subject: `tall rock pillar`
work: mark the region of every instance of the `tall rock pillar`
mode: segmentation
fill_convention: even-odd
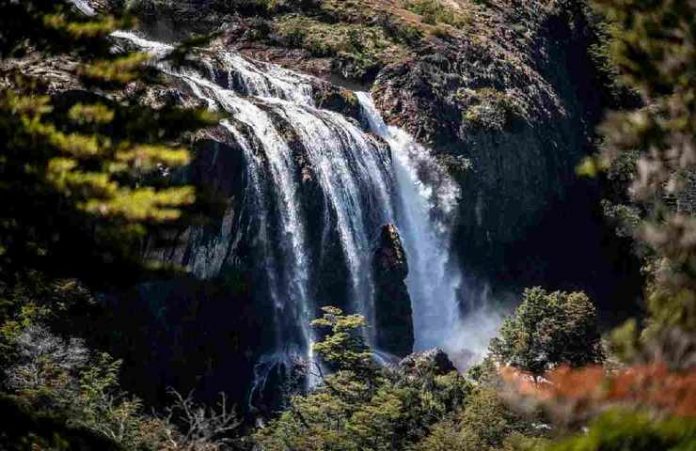
[[[377,348],[395,355],[402,357],[411,353],[413,349],[414,339],[411,302],[405,280],[408,273],[408,263],[398,230],[394,224],[387,224],[382,227],[372,260],[375,285],[375,326],[377,331],[376,340]]]

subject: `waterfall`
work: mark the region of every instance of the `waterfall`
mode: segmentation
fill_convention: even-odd
[[[280,367],[290,368],[299,361],[315,366],[311,345],[315,337],[309,325],[320,306],[334,304],[340,294],[317,290],[323,268],[336,262],[325,261],[325,249],[338,249],[345,269],[345,291],[351,310],[362,314],[374,325],[374,285],[371,268],[372,246],[381,226],[390,222],[399,228],[411,270],[406,281],[412,303],[416,351],[439,346],[452,355],[465,346],[479,353],[492,333],[461,317],[460,303],[466,300],[463,275],[452,248],[452,236],[460,190],[426,147],[421,146],[404,131],[385,124],[368,93],[355,92],[371,131],[364,131],[358,122],[337,113],[317,108],[313,100],[313,87],[317,80],[270,64],[252,61],[230,51],[202,57],[208,72],[171,68],[163,61],[156,63],[161,70],[188,86],[192,95],[230,116],[220,123],[244,154],[247,174],[247,209],[253,217],[252,236],[244,237],[252,243],[266,283],[265,292],[272,309],[273,342],[257,362],[252,393],[263,391],[270,374]],[[199,277],[212,277],[224,270],[233,227],[224,220],[218,238],[193,250],[186,265]],[[160,60],[172,49],[170,45],[144,39],[130,32],[115,32],[113,36],[147,51]],[[316,383],[315,371],[309,371],[308,386]],[[374,346],[375,333],[368,333],[365,338]],[[484,321],[487,314],[479,312],[478,321]]]
[[[379,225],[391,221],[393,216],[389,186],[388,157],[371,138],[363,133],[354,125],[338,114],[314,109],[309,109],[285,103],[277,103],[280,113],[298,134],[304,146],[310,163],[317,173],[318,181],[336,219],[336,225],[345,255],[350,277],[349,289],[354,311],[361,312],[371,323],[373,318],[372,293],[372,275],[369,271],[373,230]]]
[[[424,350],[439,346],[449,353],[459,351],[455,347],[456,337],[461,321],[458,295],[462,278],[452,252],[452,230],[459,192],[458,187],[440,166],[427,149],[416,142],[403,130],[385,124],[368,93],[358,92],[357,96],[373,132],[383,138],[391,148],[397,184],[399,212],[397,223],[404,237],[404,242],[410,269],[407,282],[412,301],[415,342],[415,350]]]
[[[309,295],[309,283],[310,273],[304,224],[300,209],[299,187],[291,150],[267,113],[257,105],[239,96],[235,92],[223,88],[202,77],[190,73],[178,75],[191,87],[193,93],[211,104],[217,104],[232,115],[236,122],[249,128],[257,146],[255,150],[240,130],[227,121],[223,121],[223,126],[233,134],[244,152],[247,160],[250,185],[258,223],[258,240],[261,245],[260,253],[268,283],[268,289],[273,305],[273,313],[275,341],[274,349],[259,361],[260,380],[266,381],[267,375],[262,370],[272,371],[276,363],[291,368],[297,360],[304,359],[308,365],[314,362],[311,345],[313,334],[309,324],[314,315],[315,306]],[[277,223],[277,236],[273,236],[273,230],[269,220],[269,210]],[[263,152],[264,161],[260,160],[256,150]],[[314,375],[307,379],[310,385],[314,383]],[[310,376],[315,374],[311,367]],[[272,196],[267,192],[272,189]]]
[[[276,65],[258,62],[254,64],[237,54],[229,52],[223,52],[221,58],[222,65],[228,69],[228,85],[232,88],[237,87],[246,94],[268,99],[278,98],[292,101],[299,104],[313,105],[311,78],[300,74],[285,70]]]

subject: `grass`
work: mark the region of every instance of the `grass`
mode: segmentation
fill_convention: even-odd
[[[274,22],[274,31],[275,39],[285,46],[307,49],[313,56],[322,57],[340,57],[351,63],[352,72],[350,76],[360,78],[373,69],[405,56],[408,52],[407,48],[393,38],[381,26],[352,23],[325,23],[314,18],[292,14],[281,17]]]
[[[452,26],[456,28],[463,28],[471,23],[471,17],[463,11],[454,8],[445,4],[440,0],[405,0],[404,5],[406,9],[421,16],[424,23],[431,25],[435,25],[444,24]]]

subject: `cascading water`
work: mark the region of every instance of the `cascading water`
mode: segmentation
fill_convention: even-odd
[[[254,216],[254,237],[246,237],[254,242],[264,273],[273,313],[273,344],[257,362],[253,392],[262,389],[269,374],[280,366],[291,368],[298,359],[314,363],[311,347],[314,336],[309,324],[318,307],[335,303],[331,293],[320,295],[316,288],[324,261],[323,252],[337,240],[345,267],[345,290],[353,310],[366,316],[374,325],[374,286],[370,267],[373,242],[382,224],[393,223],[400,229],[411,269],[406,280],[412,303],[416,351],[438,346],[453,354],[466,346],[475,332],[463,330],[459,304],[462,296],[462,275],[450,248],[459,188],[428,151],[400,129],[385,124],[368,93],[355,92],[373,134],[385,141],[387,146],[344,116],[314,107],[312,78],[266,63],[252,62],[235,53],[221,52],[202,61],[210,73],[173,69],[160,61],[160,69],[185,83],[193,95],[207,102],[210,108],[225,110],[231,117],[221,122],[245,155],[250,209]],[[219,240],[192,252],[188,267],[201,278],[218,275],[225,263],[232,228],[223,222]],[[321,231],[309,224],[305,177],[311,180],[321,200]],[[173,49],[169,45],[147,40],[126,31],[113,34],[161,58]],[[308,384],[316,383],[315,371],[309,371]],[[491,331],[486,331],[477,343],[485,343]],[[300,146],[290,146],[289,132]],[[376,343],[374,334],[367,335],[369,343]]]
[[[266,109],[284,120],[297,135],[323,194],[330,213],[336,220],[326,222],[325,227],[336,227],[350,276],[349,288],[354,310],[362,313],[370,320],[373,313],[371,272],[363,269],[369,267],[372,233],[381,224],[392,221],[393,215],[391,185],[388,154],[375,140],[339,114],[314,108],[304,104],[311,98],[306,95],[296,96],[286,90],[285,83],[295,74],[285,74],[277,86],[270,84],[275,79],[268,76],[259,81],[245,81],[247,94],[257,94]],[[291,151],[275,127],[269,114],[249,101],[202,78],[188,74],[180,76],[189,83],[194,93],[200,97],[218,103],[237,120],[249,127],[260,142],[271,165],[270,170],[274,179],[272,185],[279,189],[276,194],[284,200],[284,207],[280,212],[283,230],[292,230],[291,237],[304,236],[303,221],[298,210],[302,203],[297,194],[298,188],[295,180],[290,187],[289,180],[296,171]],[[285,264],[281,273],[298,283],[294,291],[289,286],[279,292],[297,292],[300,296],[290,302],[302,307],[291,323],[279,327],[277,336],[284,338],[275,347],[281,350],[279,355],[287,355],[288,337],[283,337],[283,331],[293,329],[302,324],[303,340],[299,347],[311,354],[311,333],[307,328],[314,315],[317,304],[308,297],[308,245],[298,238],[283,254],[294,256],[294,265]],[[270,264],[267,269],[270,277],[277,270]],[[239,71],[233,66],[238,75],[249,71],[244,65]],[[284,98],[263,98],[274,93]],[[322,233],[322,240],[326,239],[327,233]],[[280,158],[283,164],[274,164]],[[258,171],[258,165],[249,169]],[[224,61],[237,61],[226,57]],[[251,181],[261,176],[256,174]],[[236,130],[232,134],[241,136]],[[278,306],[279,314],[284,315]],[[276,68],[275,73],[282,72]]]
[[[93,16],[97,13],[96,12],[88,2],[84,0],[70,0],[70,4],[71,2],[79,11],[85,15],[89,16]]]
[[[259,260],[263,261],[268,293],[273,305],[274,346],[257,362],[252,398],[256,390],[263,390],[266,379],[278,367],[291,368],[300,361],[313,362],[311,343],[313,339],[309,323],[314,315],[314,306],[309,297],[309,267],[303,220],[301,216],[298,183],[291,150],[276,128],[268,114],[254,103],[192,71],[175,71],[163,64],[159,64],[162,70],[186,83],[196,97],[205,100],[211,109],[221,108],[232,115],[234,124],[225,119],[220,124],[231,133],[245,154],[250,189],[258,232],[255,241],[259,243]],[[192,257],[194,273],[205,276],[217,274],[222,267],[225,253],[201,252]],[[131,33],[119,31],[113,37],[127,40],[157,57],[163,57],[173,48],[169,45],[147,40]],[[247,80],[247,89],[263,89],[263,94],[270,94],[272,86],[260,77]],[[316,373],[310,368],[307,384],[315,384]],[[249,130],[253,140],[247,138],[245,133],[238,128],[242,126]],[[205,266],[206,270],[196,271],[197,261]],[[241,73],[249,73],[248,66],[242,66]]]
[[[473,353],[474,358],[484,354],[489,340],[495,335],[499,321],[496,314],[485,309],[470,309],[469,313],[478,318],[478,324],[462,317],[460,303],[472,300],[464,298],[463,275],[452,248],[452,235],[460,189],[434,158],[428,149],[419,144],[403,130],[385,123],[368,93],[356,92],[357,97],[372,131],[386,141],[392,150],[393,166],[397,182],[398,202],[397,224],[402,232],[410,269],[407,281],[412,304],[415,340],[414,347],[416,351],[438,347],[444,349],[460,366],[467,363]],[[464,349],[470,354],[462,360],[458,358]]]
[[[298,134],[305,148],[310,164],[317,173],[318,181],[336,219],[335,223],[346,258],[350,279],[350,296],[353,301],[355,311],[362,312],[369,320],[373,317],[371,272],[364,269],[369,268],[372,232],[378,225],[392,221],[393,211],[389,189],[388,155],[379,148],[373,140],[339,114],[287,104],[276,103],[280,108],[279,112]]]
[[[259,382],[264,380],[277,363],[290,368],[300,356],[308,362],[313,362],[311,346],[312,334],[309,323],[313,317],[315,306],[309,295],[309,266],[303,218],[300,212],[301,203],[298,192],[299,188],[291,150],[274,125],[269,115],[253,103],[201,77],[191,74],[178,75],[189,84],[193,93],[208,101],[219,105],[250,130],[264,156],[264,162],[260,161],[257,154],[243,134],[227,121],[223,121],[223,126],[233,134],[242,148],[249,163],[248,168],[251,190],[259,225],[258,240],[261,244],[261,257],[265,262],[264,268],[269,286],[268,290],[273,303],[275,342],[274,349],[259,362]],[[273,237],[273,231],[268,216],[269,209],[277,222],[277,236]],[[272,196],[265,195],[268,186],[273,190]],[[270,183],[262,181],[270,175]],[[309,376],[308,383],[312,384],[313,377]]]

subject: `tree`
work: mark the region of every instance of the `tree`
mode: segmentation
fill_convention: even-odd
[[[603,358],[600,337],[597,329],[595,308],[585,293],[547,292],[540,287],[525,290],[522,302],[513,315],[504,321],[499,337],[492,340],[490,348],[491,355],[501,363],[512,366],[539,376],[549,369],[562,364],[578,367],[601,362]]]
[[[479,386],[470,394],[462,408],[449,418],[433,426],[429,435],[413,448],[417,451],[478,451],[508,449],[517,449],[513,445],[524,442],[540,445],[543,439],[539,437],[541,430],[534,430],[532,421],[512,411],[503,401],[493,387],[487,386]]]
[[[91,297],[83,282],[102,287],[114,282],[131,281],[152,266],[141,260],[140,240],[165,228],[180,226],[194,212],[195,188],[182,183],[181,172],[190,159],[187,142],[192,133],[216,118],[203,111],[182,109],[173,103],[144,105],[145,94],[159,86],[164,79],[148,62],[148,55],[116,50],[110,32],[131,26],[130,19],[107,16],[82,16],[65,0],[0,0],[0,241],[0,346],[3,375],[0,408],[4,418],[11,418],[0,431],[3,449],[49,448],[162,449],[165,431],[176,430],[162,419],[143,414],[141,401],[118,388],[119,361],[88,351],[83,340],[58,336],[45,326],[59,321],[76,300]],[[178,51],[172,64],[184,62],[184,52]]]
[[[609,371],[605,368],[558,369],[549,374],[547,387],[533,386],[530,392],[537,392],[537,401],[562,414],[566,422],[586,426],[585,430],[550,447],[559,450],[614,450],[693,449],[696,438],[696,424],[693,405],[696,394],[695,340],[696,334],[696,251],[693,195],[696,164],[696,47],[693,34],[696,27],[696,3],[688,0],[593,0],[594,5],[608,19],[610,35],[608,52],[624,83],[641,96],[642,107],[610,113],[602,127],[605,140],[600,156],[593,164],[599,168],[613,168],[629,160],[634,168],[629,194],[636,208],[617,214],[629,220],[624,229],[649,249],[649,280],[646,288],[648,316],[641,334],[639,321],[631,320],[612,333],[612,350],[621,362]]]
[[[341,309],[326,306],[322,318],[313,322],[316,326],[328,328],[328,334],[314,346],[317,354],[335,368],[336,372],[324,376],[319,386],[308,394],[292,397],[288,409],[254,434],[255,441],[263,450],[383,450],[404,449],[423,438],[431,425],[443,419],[447,412],[458,408],[465,400],[471,388],[468,382],[456,372],[441,374],[424,364],[411,372],[376,366],[363,338],[362,329],[366,323],[360,315],[344,315]]]
[[[316,319],[311,323],[313,327],[325,330],[326,334],[324,339],[313,344],[314,351],[320,356],[322,360],[330,365],[336,370],[348,370],[361,373],[374,371],[375,367],[370,349],[367,345],[362,334],[366,324],[364,317],[360,315],[344,315],[341,309],[334,307],[328,306],[322,308],[323,314],[321,318]]]
[[[655,335],[667,328],[678,327],[696,332],[696,248],[691,238],[696,230],[690,196],[694,189],[693,176],[696,165],[696,85],[692,82],[696,76],[696,47],[692,33],[696,25],[696,6],[689,0],[646,1],[642,0],[594,0],[594,5],[608,20],[610,35],[608,52],[624,83],[640,95],[643,107],[610,113],[601,128],[605,141],[600,158],[600,166],[608,167],[627,153],[638,153],[630,194],[635,203],[646,205],[648,214],[636,228],[636,237],[652,248],[656,256],[651,269],[652,280],[648,292],[648,304],[651,326],[647,330],[648,335]]]
[[[224,394],[220,395],[218,410],[196,403],[190,393],[185,397],[174,390],[169,390],[175,401],[167,410],[168,414],[165,419],[166,437],[162,444],[166,449],[186,451],[215,451],[229,448],[228,444],[232,441],[229,434],[240,426],[241,422],[237,418],[235,411],[228,406]]]
[[[158,75],[146,64],[147,54],[115,52],[109,34],[117,28],[130,25],[127,19],[79,16],[66,1],[40,0],[15,1],[1,0],[0,10],[0,193],[4,206],[0,211],[0,270],[6,282],[31,267],[54,274],[82,277],[93,283],[126,276],[126,269],[142,268],[138,245],[144,236],[165,224],[171,225],[183,219],[195,200],[194,187],[180,184],[172,171],[187,164],[191,157],[183,143],[185,134],[209,123],[210,118],[206,113],[165,105],[159,108],[142,105],[140,97],[148,87],[158,83]]]

